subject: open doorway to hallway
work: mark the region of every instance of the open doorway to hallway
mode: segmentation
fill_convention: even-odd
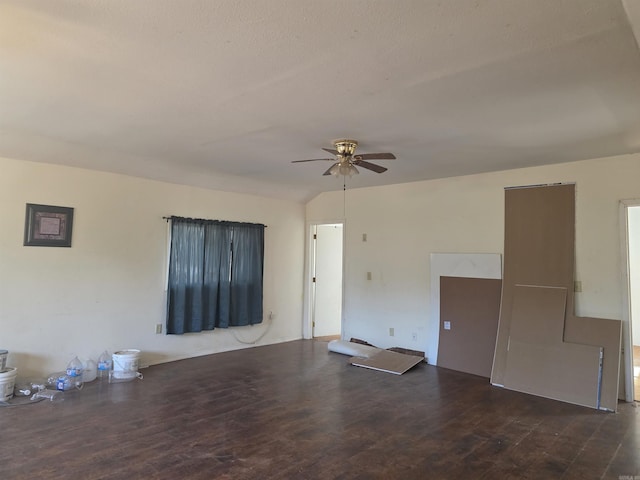
[[[628,282],[628,311],[629,317],[627,339],[624,345],[625,351],[629,350],[629,355],[625,357],[626,385],[630,391],[624,396],[627,401],[633,400],[640,401],[640,200],[636,201],[625,202],[626,243]]]
[[[342,329],[343,283],[343,224],[334,223],[332,224],[317,224],[312,226],[312,247],[313,255],[311,273],[312,296],[311,303],[312,338],[327,340],[341,337]]]

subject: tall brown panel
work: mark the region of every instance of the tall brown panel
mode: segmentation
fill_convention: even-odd
[[[495,345],[500,306],[501,286],[501,279],[449,277],[441,276],[440,281],[440,328],[437,366],[486,377],[490,377]],[[444,321],[450,322],[450,329],[444,329]]]
[[[617,393],[621,326],[618,320],[580,319],[573,316],[574,304],[573,287],[574,273],[575,185],[551,185],[505,190],[505,235],[502,303],[491,379],[492,383],[517,390],[579,404],[615,410],[617,403]],[[601,367],[600,356],[602,351],[604,360]]]
[[[495,384],[503,385],[506,368],[506,356],[510,332],[513,291],[516,284],[562,287],[570,291],[573,282],[574,260],[574,185],[558,185],[552,186],[510,189],[505,190],[505,226],[504,265],[502,303],[491,382]]]

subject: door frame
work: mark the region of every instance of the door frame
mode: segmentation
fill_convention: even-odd
[[[633,351],[632,320],[631,305],[629,259],[629,236],[628,213],[629,207],[640,207],[640,199],[626,199],[619,202],[619,221],[621,232],[620,236],[621,246],[621,258],[622,262],[621,269],[623,273],[622,303],[622,327],[623,337],[622,342],[624,354],[624,379],[625,391],[624,397],[626,402],[634,402]]]
[[[307,222],[306,235],[305,263],[304,286],[302,335],[304,339],[313,339],[313,333],[314,299],[314,289],[313,278],[315,262],[315,244],[313,236],[315,228],[320,225],[342,225],[342,246],[342,276],[343,280],[342,284],[341,337],[344,331],[344,294],[345,284],[344,280],[345,266],[345,240],[346,222],[342,217],[342,219]]]

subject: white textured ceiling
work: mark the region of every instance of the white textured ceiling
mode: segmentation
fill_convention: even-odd
[[[398,183],[629,153],[640,151],[640,55],[634,31],[640,32],[640,0],[74,0],[0,0],[0,156],[83,167],[218,189],[245,192],[305,201],[322,191],[342,189],[341,181],[321,175],[332,164],[323,162],[291,164],[291,160],[327,157],[320,147],[331,147],[331,140],[346,137],[360,141],[359,153],[393,151],[398,160],[376,162],[390,169],[381,175],[365,170],[348,182],[353,187]]]

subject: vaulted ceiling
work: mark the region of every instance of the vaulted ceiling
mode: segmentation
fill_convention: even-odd
[[[294,160],[329,157],[321,148],[332,148],[331,140],[350,137],[361,142],[357,152],[393,152],[398,159],[376,161],[390,169],[382,175],[365,170],[347,181],[350,188],[398,183],[640,152],[640,54],[636,37],[640,32],[640,0],[193,0],[1,0],[0,5],[0,156],[88,168],[197,186],[305,201],[323,191],[342,189],[342,181],[322,174],[331,162],[290,163]]]

